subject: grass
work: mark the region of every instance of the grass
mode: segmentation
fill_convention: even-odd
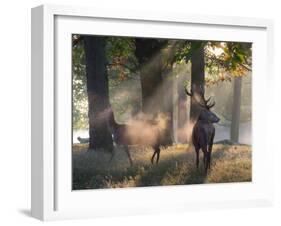
[[[251,147],[246,145],[238,145],[216,144],[213,147],[211,171],[206,175],[204,172],[202,157],[202,153],[200,150],[200,161],[199,170],[195,166],[195,154],[194,150],[186,145],[174,145],[162,149],[159,164],[154,166],[149,162],[153,152],[151,148],[130,147],[130,151],[134,164],[133,166],[130,166],[127,156],[121,147],[115,149],[115,154],[111,162],[109,161],[112,156],[108,153],[100,151],[87,152],[87,144],[73,144],[73,190],[82,189],[115,188],[147,186],[172,185],[212,183],[243,182],[251,181],[252,170],[251,157]]]

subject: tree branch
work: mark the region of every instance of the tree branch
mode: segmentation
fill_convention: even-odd
[[[73,39],[72,42],[72,47],[74,47],[79,44],[79,41],[80,43],[83,39],[84,38],[79,35],[78,37]]]
[[[131,71],[129,72],[133,72],[134,74],[137,70],[137,68],[132,68],[125,64],[118,62],[115,62],[108,64],[109,67],[114,66],[120,66],[125,68]]]

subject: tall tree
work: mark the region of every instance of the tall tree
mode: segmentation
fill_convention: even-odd
[[[191,123],[196,121],[199,113],[198,104],[196,104],[196,102],[195,98],[199,98],[202,95],[204,95],[205,89],[205,69],[204,48],[204,42],[200,41],[193,41],[191,44],[191,49],[192,53],[191,58],[191,87],[193,94],[192,99],[191,97],[190,114],[190,119]],[[198,102],[201,99],[197,99]]]
[[[100,148],[112,150],[113,144],[112,137],[107,124],[108,120],[108,115],[107,113],[110,106],[109,100],[107,70],[106,67],[107,63],[105,51],[105,41],[104,37],[90,36],[84,36],[85,59],[86,65],[87,90],[88,96],[88,105],[89,127],[89,135],[90,139],[89,144],[89,150],[98,149]]]
[[[237,143],[239,142],[239,129],[240,115],[241,97],[242,79],[242,77],[236,77],[234,81],[233,98],[232,111],[231,130],[231,134],[230,138],[232,142]]]
[[[198,106],[196,103],[195,98],[199,101],[200,95],[204,94],[205,88],[205,59],[204,52],[205,42],[201,41],[190,41],[186,40],[178,43],[178,48],[174,56],[175,57],[174,61],[181,64],[183,63],[183,61],[187,64],[190,60],[191,64],[191,90],[194,94],[191,99],[190,104],[189,122],[194,123],[197,119],[199,111]],[[185,125],[188,120],[187,115],[187,107],[186,94],[184,91],[184,79],[187,80],[187,76],[185,75],[182,80],[179,81],[178,90],[178,129],[183,132],[186,128]],[[191,134],[187,134],[181,133],[179,140],[180,142],[184,142],[188,141]],[[192,128],[189,129],[192,130]]]
[[[162,61],[160,51],[164,44],[164,41],[153,39],[135,38],[135,54],[139,64],[142,92],[142,111],[145,113],[150,113],[155,114],[160,110],[161,103],[154,103],[156,93],[161,85],[163,80],[162,77]]]
[[[164,94],[166,86],[167,85],[163,84],[164,80],[162,76],[163,70],[162,48],[167,44],[167,40],[136,38],[135,41],[135,55],[139,63],[140,76],[141,80],[142,96],[142,112],[155,115],[160,112],[164,113],[170,117],[170,122],[165,134],[167,144],[172,143],[171,129],[172,125],[172,116],[171,107],[165,109],[164,102]]]

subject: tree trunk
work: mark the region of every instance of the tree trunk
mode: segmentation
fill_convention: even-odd
[[[160,56],[156,56],[153,60],[153,62],[147,62],[140,70],[141,79],[142,97],[142,111],[145,113],[154,114],[154,115],[158,113],[161,109],[162,101],[162,96],[158,95],[161,93],[162,89],[161,85],[163,81],[162,78],[162,67],[161,60]]]
[[[89,150],[98,149],[107,149],[111,151],[113,147],[113,143],[111,134],[107,125],[108,115],[106,114],[110,108],[108,88],[108,82],[106,66],[107,62],[105,52],[105,42],[103,37],[88,36],[84,36],[85,59],[86,61],[86,70],[87,86],[88,100],[89,132]]]
[[[198,114],[198,104],[196,104],[195,99],[196,98],[200,97],[200,95],[204,95],[205,89],[205,71],[204,66],[205,68],[204,51],[204,46],[202,42],[198,41],[193,41],[192,44],[196,50],[194,52],[191,57],[191,88],[193,93],[193,97],[191,99],[190,116],[190,120],[194,122],[195,121],[197,120]],[[201,101],[198,98],[197,101]]]
[[[161,112],[163,113],[167,113],[170,118],[171,116],[171,109],[167,112],[164,106],[164,98],[166,97],[165,90],[166,87],[162,75],[162,56],[161,51],[162,47],[166,44],[166,41],[154,39],[150,39],[136,38],[135,43],[136,48],[135,51],[135,55],[138,60],[140,68],[140,74],[142,94],[142,112],[146,114],[150,114],[154,116]],[[165,131],[165,143],[172,143],[171,134],[171,127],[172,123],[170,121],[167,131]]]
[[[193,41],[191,45],[192,49],[194,49],[194,52],[191,57],[191,87],[193,94],[190,104],[190,122],[192,126],[197,120],[199,114],[199,110],[198,105],[196,102],[200,101],[200,95],[204,95],[205,89],[205,69],[204,50],[204,46],[203,42],[199,41]],[[189,142],[190,140],[190,134],[188,138]]]
[[[233,99],[232,112],[231,131],[231,136],[230,138],[233,143],[238,143],[239,141],[239,131],[240,115],[241,97],[242,79],[242,77],[237,77],[239,78],[235,78],[234,82]]]
[[[162,79],[162,60],[160,50],[161,52],[162,43],[155,39],[149,39],[135,38],[135,47],[136,45],[135,54],[138,60],[140,68],[140,74],[142,94],[142,111],[145,113],[156,114],[160,108],[161,102],[155,103],[155,101],[157,98],[157,92],[160,93],[159,86],[161,89]]]

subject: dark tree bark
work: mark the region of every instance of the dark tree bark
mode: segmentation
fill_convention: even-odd
[[[190,117],[191,122],[195,122],[197,119],[199,111],[198,110],[198,103],[197,105],[194,98],[198,98],[197,101],[200,101],[200,95],[204,95],[205,89],[205,71],[204,66],[205,68],[204,51],[204,44],[200,41],[193,41],[191,45],[195,49],[194,52],[191,57],[191,88],[193,93],[193,97],[191,98]]]
[[[240,116],[241,98],[242,79],[243,78],[239,77],[234,79],[233,101],[232,108],[232,112],[231,131],[231,136],[230,138],[233,143],[238,143],[239,141],[239,130]]]
[[[161,50],[168,41],[152,39],[135,38],[135,55],[139,63],[140,67],[140,74],[142,93],[142,112],[145,113],[155,115],[160,112],[166,113],[167,115],[171,117],[171,111],[168,113],[163,105],[165,96],[164,94],[165,90],[165,85],[163,85],[162,68],[162,61]],[[170,130],[171,125],[169,124],[169,130],[165,135],[167,144],[173,143],[170,134],[172,130]]]
[[[196,102],[201,101],[200,96],[204,95],[205,89],[205,72],[204,47],[204,43],[200,41],[192,41],[191,46],[191,50],[192,48],[194,52],[191,56],[191,87],[193,94],[190,104],[190,122],[192,126],[197,120],[200,111]],[[191,134],[189,134],[188,140],[190,143]]]
[[[88,113],[89,119],[89,135],[90,139],[89,144],[89,150],[100,149],[106,149],[111,151],[113,147],[112,137],[107,124],[108,120],[108,116],[107,112],[110,107],[109,98],[108,84],[108,80],[106,66],[107,62],[105,52],[105,42],[103,37],[88,36],[84,36],[84,45],[85,51],[86,69],[87,85],[88,101],[88,105],[89,109]]]
[[[142,111],[145,113],[156,114],[160,108],[161,103],[153,103],[156,98],[157,93],[158,89],[161,85],[163,80],[162,77],[162,61],[160,51],[163,45],[163,42],[155,39],[149,39],[135,38],[135,44],[136,48],[135,50],[135,54],[140,66],[140,73],[142,93]]]

